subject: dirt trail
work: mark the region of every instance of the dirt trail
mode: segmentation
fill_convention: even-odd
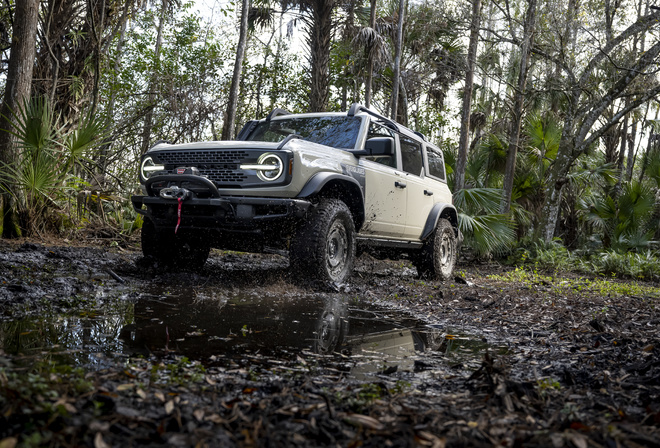
[[[401,311],[443,330],[440,343],[415,356],[411,367],[385,369],[363,380],[350,374],[355,362],[348,354],[327,354],[304,350],[279,358],[255,352],[216,362],[200,362],[161,354],[106,360],[94,369],[68,369],[52,361],[24,368],[22,355],[0,351],[0,445],[105,446],[131,445],[212,446],[575,446],[660,446],[660,318],[658,289],[646,284],[625,288],[623,282],[600,283],[590,279],[545,277],[504,269],[498,265],[458,266],[459,280],[443,283],[417,280],[409,264],[362,257],[352,281],[333,292],[321,292],[293,280],[285,259],[275,256],[214,252],[202,272],[180,273],[144,266],[138,252],[98,247],[74,247],[0,243],[0,339],[4,346],[21,335],[20,319],[48,315],[92,314],[109,304],[140,303],[153,287],[161,291],[182,287],[227,299],[253,296],[292,300],[301,297],[338,298],[349,304],[358,301],[396,312]],[[453,357],[447,347],[462,332],[505,351],[490,350],[475,360]]]

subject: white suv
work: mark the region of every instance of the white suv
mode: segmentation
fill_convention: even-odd
[[[389,258],[410,257],[421,276],[448,279],[452,276],[460,240],[457,213],[447,184],[443,153],[421,135],[355,103],[347,113],[292,114],[277,108],[263,120],[247,122],[235,141],[176,144],[158,143],[142,157],[139,173],[144,195],[132,196],[133,207],[144,216],[142,247],[145,257],[160,263],[192,267],[204,265],[211,247],[229,250],[289,254],[291,268],[327,283],[342,283],[350,276],[356,255],[363,251]]]

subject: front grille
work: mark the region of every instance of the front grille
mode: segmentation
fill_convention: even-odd
[[[193,151],[166,151],[158,153],[158,157],[161,162],[167,164],[171,164],[179,166],[187,166],[203,164],[224,165],[222,164],[233,165],[238,165],[248,157],[248,152],[237,150],[224,150],[220,151],[216,150],[212,151],[208,150],[195,150]]]
[[[164,164],[168,173],[173,174],[176,168],[181,167],[197,167],[201,175],[206,177],[218,185],[236,184],[240,184],[246,181],[248,177],[238,166],[250,158],[249,154],[245,151],[235,150],[215,151],[203,150],[194,150],[192,151],[166,151],[158,153],[157,157],[160,162]]]

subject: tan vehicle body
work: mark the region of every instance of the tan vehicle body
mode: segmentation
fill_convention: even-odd
[[[209,247],[292,254],[292,262],[305,264],[304,259],[319,256],[318,265],[334,272],[326,276],[328,281],[342,281],[348,276],[356,250],[392,257],[409,256],[431,270],[437,227],[442,225],[452,269],[456,251],[456,239],[460,239],[457,214],[452,204],[452,195],[447,185],[442,152],[421,135],[363,108],[354,106],[348,113],[293,114],[272,114],[264,120],[248,122],[236,141],[207,142],[173,145],[161,143],[151,148],[142,159],[140,174],[144,195],[133,197],[134,209],[145,216],[146,228],[143,232],[143,250],[146,255],[166,260],[160,247],[164,243],[171,244],[176,257],[183,257],[187,248],[192,248],[189,257],[203,263]],[[309,252],[308,246],[315,246],[317,252]],[[323,228],[310,231],[309,226]]]

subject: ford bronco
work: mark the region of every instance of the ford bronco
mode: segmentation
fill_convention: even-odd
[[[409,257],[421,276],[448,279],[453,275],[460,235],[457,215],[447,183],[443,153],[423,136],[358,104],[354,104],[347,113],[292,114],[277,108],[264,119],[247,122],[235,140],[179,144],[156,143],[141,159],[139,174],[144,194],[131,197],[134,207],[144,218],[141,240],[144,256],[163,264],[200,268],[206,261],[211,247],[227,250],[288,254],[292,269],[327,283],[343,283],[350,276],[356,256],[363,251],[389,258]]]

